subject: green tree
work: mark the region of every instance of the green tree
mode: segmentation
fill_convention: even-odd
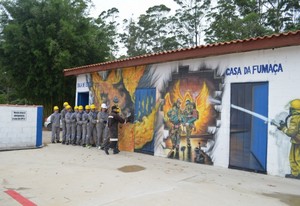
[[[127,56],[138,56],[147,53],[146,48],[144,48],[142,44],[140,39],[142,38],[141,33],[141,29],[133,19],[132,18],[128,20],[126,19],[123,20],[124,28],[124,29],[126,32],[120,34],[121,41],[124,45],[127,50]]]
[[[252,37],[261,36],[272,33],[272,31],[263,25],[264,20],[261,11],[261,5],[257,4],[256,0],[219,0],[216,7],[215,7],[209,12],[207,16],[210,23],[209,27],[205,31],[206,36],[205,41],[208,43],[221,42],[230,41],[236,39],[244,39]]]
[[[285,31],[295,30],[300,28],[299,25],[299,0],[219,0],[216,7],[213,8],[208,14],[210,25],[205,31],[206,35],[206,42],[211,43],[225,41],[230,41],[236,39],[243,39],[260,36],[268,35]]]
[[[299,29],[299,20],[300,4],[299,0],[268,0],[263,2],[264,7],[265,6],[266,23],[265,21],[266,26],[270,27],[276,33],[292,30]]]
[[[211,4],[211,0],[174,0],[180,7],[176,12],[175,17],[173,20],[174,24],[177,25],[175,31],[180,34],[178,37],[182,46],[186,47],[196,46],[201,43],[201,34],[205,27],[205,18],[207,10],[209,9]]]
[[[87,11],[90,4],[90,0],[17,0],[13,1],[7,0],[1,0],[1,2],[13,17],[10,21],[4,14],[0,18],[0,23],[2,30],[0,38],[0,61],[2,65],[2,70],[6,72],[17,94],[19,99],[26,99],[28,104],[43,104],[48,110],[52,110],[53,103],[62,105],[62,101],[68,101],[74,104],[75,84],[75,77],[63,77],[63,69],[95,63],[98,63],[109,59],[111,53],[110,48],[110,38],[94,23],[93,19],[87,17]]]
[[[101,12],[97,19],[95,20],[95,24],[98,28],[99,35],[97,36],[99,37],[98,42],[103,45],[107,45],[108,46],[107,51],[109,51],[110,52],[109,59],[106,60],[113,60],[116,58],[114,57],[118,55],[119,43],[118,45],[119,39],[119,34],[117,29],[119,25],[117,22],[119,11],[117,8],[111,8],[111,9]]]
[[[170,25],[171,23],[169,15],[170,9],[164,5],[157,5],[149,8],[148,9],[145,14],[140,15],[137,22],[132,19],[124,20],[125,28],[126,33],[121,34],[121,39],[127,49],[127,54],[130,56],[143,55],[141,54],[149,53],[158,52],[166,50],[176,49],[180,46],[176,38],[170,29]]]

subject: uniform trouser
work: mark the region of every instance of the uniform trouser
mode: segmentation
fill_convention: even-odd
[[[84,126],[77,124],[77,126],[76,131],[77,129],[76,134],[76,143],[77,145],[82,144],[82,127]]]
[[[172,143],[174,148],[179,148],[180,142],[180,132],[179,128],[173,128],[171,132],[171,137]]]
[[[300,175],[300,144],[296,144],[292,143],[290,151],[289,160],[290,161],[291,173],[292,175],[296,176]]]
[[[90,134],[91,136],[90,132],[91,134],[90,129],[90,123],[88,123],[87,126],[86,141],[86,144],[90,144]]]
[[[60,128],[58,124],[58,126],[54,125],[52,125],[52,137],[51,142],[54,142],[56,139],[57,143],[60,139]]]
[[[102,146],[103,147],[107,149],[109,149],[110,141],[110,137],[109,139],[108,131],[107,134],[105,138],[104,139]],[[107,132],[108,130],[108,128],[106,127]]]
[[[70,144],[71,138],[71,123],[66,123],[66,142],[69,142]]]
[[[71,125],[71,142],[73,145],[76,141],[76,122],[72,122]]]
[[[96,123],[97,135],[97,140],[96,144],[97,146],[101,146],[104,141],[106,134],[105,135],[106,131],[106,124],[102,123],[98,123],[97,125]]]
[[[87,124],[84,123],[82,126],[82,141],[81,145],[86,144],[87,144]]]
[[[66,142],[66,124],[65,120],[62,120],[62,141],[65,142]]]
[[[115,151],[119,150],[118,149],[118,138],[117,131],[114,131],[110,130],[109,133],[109,138],[106,139],[109,139],[109,144],[108,141],[105,143],[105,150],[109,150],[107,149],[111,148]]]
[[[95,144],[96,142],[97,135],[96,126],[95,124],[89,123],[89,131],[88,140],[88,144]]]
[[[187,145],[190,145],[190,139],[192,132],[193,126],[192,128],[189,124],[189,126],[186,126],[186,131],[187,129],[186,133],[187,131],[186,135],[187,139]]]
[[[109,148],[114,149],[112,150],[117,150],[118,144],[118,140],[114,140],[110,139]]]

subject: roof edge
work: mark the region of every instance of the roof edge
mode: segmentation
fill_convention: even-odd
[[[214,43],[216,44],[201,45],[196,47],[186,48],[175,50],[166,51],[157,53],[149,54],[112,61],[88,65],[77,67],[72,68],[64,69],[64,76],[69,76],[95,72],[119,68],[130,67],[134,66],[154,64],[175,61],[188,59],[201,58],[212,56],[216,56],[234,53],[238,53],[265,49],[269,49],[283,47],[300,45],[300,29],[299,31],[275,34],[268,36],[253,38],[246,39],[242,40],[235,40],[228,42]]]

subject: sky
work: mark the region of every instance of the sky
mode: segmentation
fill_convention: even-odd
[[[131,17],[135,18],[137,19],[140,14],[144,14],[148,8],[157,5],[163,4],[170,8],[171,8],[171,12],[175,12],[175,11],[178,7],[178,5],[173,1],[175,0],[92,0],[92,1],[95,6],[96,7],[92,8],[90,12],[92,17],[98,17],[98,15],[102,12],[114,7],[118,9],[119,10],[119,14],[120,20],[127,19]]]

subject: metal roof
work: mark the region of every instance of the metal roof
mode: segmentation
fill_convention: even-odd
[[[226,54],[237,53],[252,51],[257,50],[278,48],[283,47],[300,45],[300,30],[297,31],[275,34],[267,36],[252,38],[241,40],[236,40],[228,42],[224,42],[198,46],[189,48],[184,48],[175,50],[165,51],[157,53],[149,54],[117,60],[94,64],[71,68],[65,69],[63,74],[66,76],[78,75],[87,73],[91,73],[99,71],[143,65],[154,64],[181,60],[199,58],[222,55]]]

